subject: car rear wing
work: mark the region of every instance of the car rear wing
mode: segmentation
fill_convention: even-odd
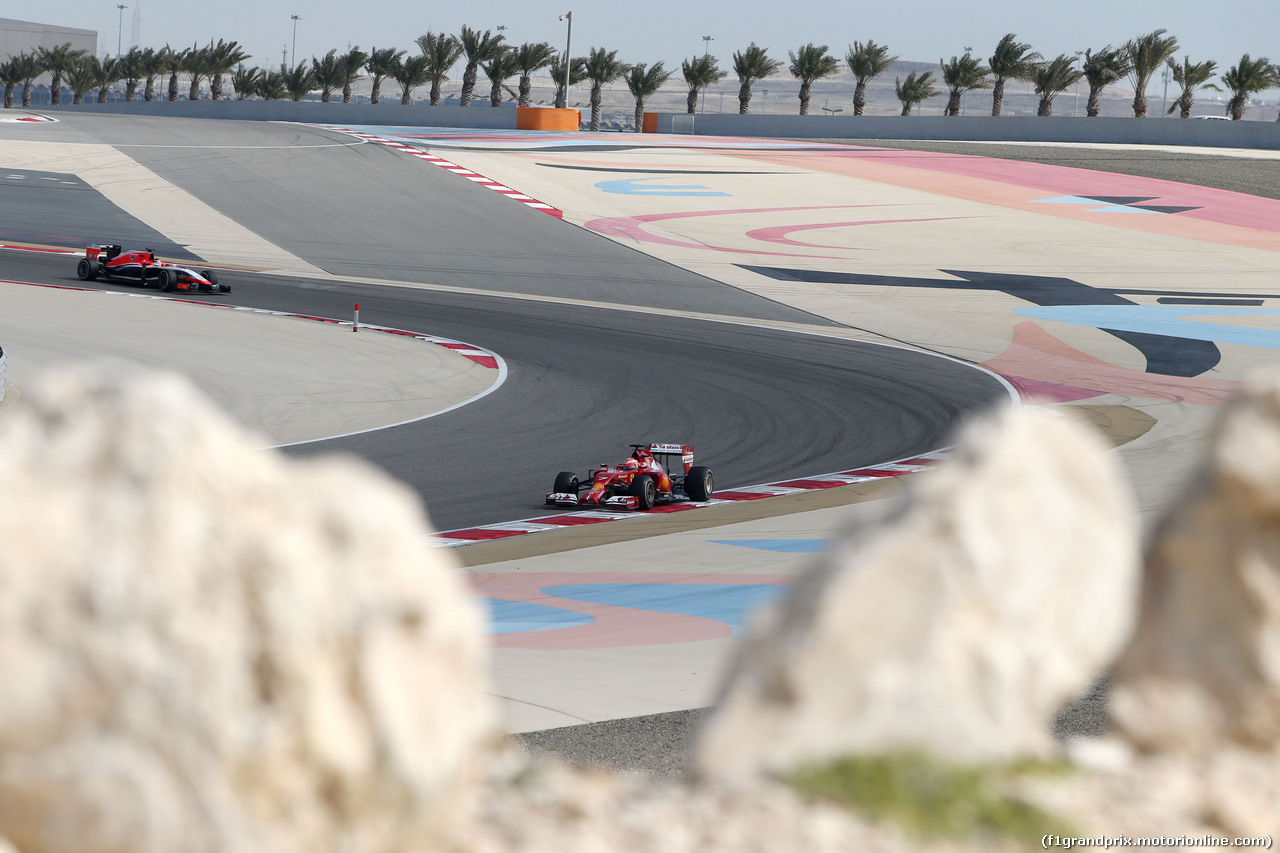
[[[669,443],[649,443],[647,444],[631,444],[632,449],[643,449],[650,453],[666,470],[668,474],[675,475],[687,474],[694,461],[694,449],[692,445]]]
[[[90,260],[98,260],[101,255],[103,260],[110,260],[119,255],[122,251],[122,246],[118,244],[99,244],[101,245],[87,247],[86,252],[86,257]]]

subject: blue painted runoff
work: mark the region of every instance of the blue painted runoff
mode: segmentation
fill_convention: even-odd
[[[807,554],[825,552],[834,540],[830,539],[765,539],[761,540],[707,540],[715,544],[721,544],[759,550],[781,553]]]
[[[726,197],[730,194],[712,190],[702,185],[647,185],[642,182],[670,179],[664,176],[663,178],[642,178],[613,180],[596,183],[595,187],[607,193],[653,196],[707,197]]]
[[[577,601],[712,619],[729,625],[735,634],[739,632],[751,611],[779,596],[787,588],[781,585],[652,583],[554,585],[540,591],[545,594]]]
[[[1145,333],[1184,339],[1274,349],[1280,349],[1280,329],[1265,329],[1195,321],[1183,318],[1201,316],[1278,316],[1280,311],[1245,307],[1198,305],[1076,305],[1072,306],[1028,307],[1017,309],[1019,315],[1103,329]]]
[[[491,634],[502,634],[576,627],[594,622],[594,617],[568,610],[544,605],[501,599],[487,598],[482,600],[488,607]]]

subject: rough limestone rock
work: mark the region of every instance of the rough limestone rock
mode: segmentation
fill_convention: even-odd
[[[1225,408],[1214,431],[1204,463],[1156,531],[1149,551],[1137,630],[1117,667],[1110,714],[1119,730],[1144,749],[1199,753],[1215,750],[1228,743],[1269,751],[1280,747],[1280,373],[1252,378],[1240,396]]]
[[[764,780],[733,792],[717,787],[658,784],[633,776],[575,771],[555,762],[532,762],[510,754],[493,763],[474,830],[467,837],[466,853],[801,853],[912,853],[926,848],[931,853],[1014,853],[1024,848],[986,838],[932,841],[925,847],[894,825],[875,825],[840,807],[803,799],[784,786]]]
[[[729,669],[721,697],[704,730],[697,760],[702,776],[732,782],[756,771],[779,772],[808,761],[851,753],[919,749],[958,761],[979,761],[1042,752],[1049,748],[1050,719],[1065,701],[1084,692],[1110,662],[1131,631],[1138,581],[1138,535],[1126,485],[1098,439],[1083,427],[1039,410],[1022,409],[970,426],[949,462],[919,479],[917,491],[897,516],[848,536],[774,608],[763,612],[749,629]]]
[[[1044,810],[1065,816],[1082,836],[1177,836],[1253,837],[1274,836],[1280,821],[1280,752],[1264,753],[1228,746],[1211,755],[1196,756],[1174,753],[1138,753],[1126,766],[1110,770],[1023,778],[1018,795]]]
[[[133,373],[114,368],[76,368],[49,375],[0,421],[0,835],[24,853],[359,851],[432,850],[462,801],[473,795],[493,717],[485,696],[482,615],[442,553],[427,548],[425,523],[415,498],[385,476],[353,460],[295,461],[265,450],[177,376]]]

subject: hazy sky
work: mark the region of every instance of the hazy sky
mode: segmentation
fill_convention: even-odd
[[[840,57],[853,40],[875,39],[906,60],[935,62],[972,46],[978,56],[987,57],[1002,34],[1012,31],[1047,57],[1121,42],[1151,29],[1167,28],[1194,62],[1214,58],[1223,71],[1246,53],[1280,59],[1280,1],[1243,0],[1220,12],[1201,0],[1078,0],[1053,4],[1012,0],[912,0],[908,2],[831,2],[827,0],[789,0],[760,4],[731,0],[646,0],[637,4],[595,0],[475,0],[465,3],[420,3],[407,0],[220,0],[214,3],[180,0],[46,0],[7,14],[21,20],[98,30],[100,52],[116,50],[119,14],[117,2],[124,2],[122,43],[130,46],[135,4],[141,7],[140,44],[150,46],[204,44],[212,37],[239,41],[258,65],[278,65],[294,38],[291,16],[297,14],[297,53],[302,59],[349,45],[415,49],[413,39],[430,28],[455,33],[464,23],[478,29],[504,26],[508,42],[549,41],[563,51],[567,28],[557,15],[573,9],[573,54],[583,56],[592,45],[618,50],[621,61],[634,62],[665,61],[669,69],[708,46],[726,68],[733,52],[754,40],[785,61],[786,51],[809,42],[825,43]]]

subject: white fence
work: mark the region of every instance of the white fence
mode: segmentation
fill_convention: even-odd
[[[1280,121],[1216,121],[1149,118],[1108,117],[964,116],[831,116],[700,114],[696,116],[696,131],[687,113],[657,113],[656,133],[803,139],[875,139],[965,141],[1001,141],[1147,144],[1265,149],[1280,149]]]

